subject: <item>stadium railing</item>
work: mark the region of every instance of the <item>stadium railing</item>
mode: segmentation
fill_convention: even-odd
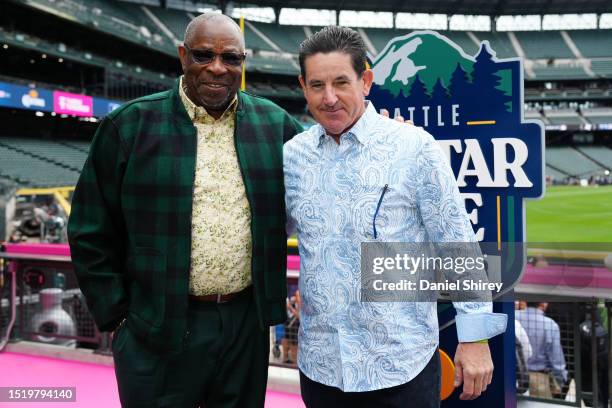
[[[15,324],[9,338],[13,341],[23,340],[74,348],[78,347],[98,349],[102,352],[107,352],[105,335],[99,332],[88,310],[78,286],[71,266],[69,257],[53,255],[8,254],[0,251],[1,280],[0,293],[0,331],[4,335],[10,320],[13,304],[16,311]],[[12,297],[8,288],[16,283],[16,296]],[[12,282],[13,276],[17,281]]]
[[[58,43],[53,43],[26,33],[9,31],[0,26],[0,40],[17,47],[38,51],[53,57],[59,57],[86,65],[95,66],[105,70],[109,74],[121,75],[125,77],[133,78],[133,82],[145,82],[166,87],[170,87],[174,79],[169,77],[164,74],[128,64],[122,61],[115,60],[87,51],[81,50]],[[100,94],[93,89],[77,90],[79,92],[87,91],[91,94]]]
[[[70,0],[19,0],[31,7],[36,7],[46,12],[51,12],[63,18],[67,15],[80,24],[90,27],[94,27],[99,30],[122,38],[128,41],[138,43],[164,52],[170,55],[175,55],[175,50],[173,44],[150,25],[144,25],[143,20],[139,20],[134,14],[122,10],[122,5],[115,2],[109,2],[97,0],[82,1]]]
[[[612,123],[612,106],[607,108],[585,108],[581,110],[582,114],[590,121],[594,123]]]
[[[9,144],[2,143],[3,138],[0,137],[0,161],[2,165],[0,169],[0,176],[4,177],[13,181],[21,186],[43,187],[61,185],[75,185],[81,171],[63,166],[59,163],[31,153],[20,148],[17,149]]]
[[[570,175],[578,177],[587,177],[601,173],[606,170],[599,164],[589,158],[573,147],[564,146],[566,147],[549,146],[546,150],[546,163]]]
[[[604,307],[603,301],[589,301],[582,298],[563,298],[552,295],[518,294],[516,303],[518,309],[524,309],[516,317],[527,335],[532,349],[532,356],[525,361],[526,369],[520,371],[517,365],[517,379],[519,386],[518,399],[570,406],[608,406],[593,404],[594,397],[599,399],[601,405],[608,392],[607,375],[609,368],[606,349],[610,338],[608,324],[608,318],[611,308],[610,304]],[[531,302],[529,307],[535,307],[537,303],[547,303],[544,314],[546,319],[551,319],[553,323],[547,322],[536,316],[536,313],[525,313],[526,302]],[[565,380],[560,378],[560,370],[566,370]],[[559,362],[560,353],[564,361],[563,367]],[[547,339],[543,348],[539,342],[543,339]],[[555,371],[551,368],[555,357]],[[561,348],[552,351],[557,345]],[[596,323],[592,326],[593,316]],[[554,326],[558,327],[556,334]]]
[[[166,9],[158,7],[148,7],[149,10],[170,30],[176,38],[182,40],[184,35],[185,29],[190,20],[190,18],[185,11],[181,11],[172,9]]]

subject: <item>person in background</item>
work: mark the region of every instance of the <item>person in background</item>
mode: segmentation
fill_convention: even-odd
[[[515,318],[514,325],[515,323],[515,331],[517,371],[517,392],[521,394],[525,393],[529,388],[529,373],[527,367],[527,362],[532,354],[532,350],[527,333],[519,321]],[[526,306],[526,302],[522,301],[515,301],[515,306],[516,310],[523,310]]]
[[[520,322],[520,321],[515,319],[515,336],[521,345],[524,361],[527,362],[532,355],[532,348],[527,333]]]
[[[300,314],[301,300],[299,290],[295,290],[295,295],[288,299],[287,300],[287,310],[288,318],[285,324],[285,335],[283,341],[283,346],[284,354],[283,363],[292,364],[297,361],[298,343],[298,334],[300,322]]]
[[[529,388],[530,396],[545,398],[552,398],[561,394],[561,387],[567,380],[568,376],[565,358],[561,345],[559,325],[552,319],[544,315],[549,303],[541,302],[528,302],[525,310],[516,311],[515,316],[527,333],[532,350],[532,356],[527,361],[527,367],[529,371]]]

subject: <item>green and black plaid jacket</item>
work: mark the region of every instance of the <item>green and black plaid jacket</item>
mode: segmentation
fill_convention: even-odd
[[[152,347],[161,350],[180,350],[185,337],[190,266],[192,197],[196,162],[196,131],[179,97],[178,80],[173,89],[132,101],[115,110],[102,121],[95,136],[73,197],[68,230],[73,265],[90,310],[100,330],[110,330],[126,316],[129,327]],[[283,143],[301,131],[301,127],[287,112],[268,100],[239,92],[234,141],[252,216],[252,277],[258,314],[262,328],[286,320],[286,245],[282,150]]]

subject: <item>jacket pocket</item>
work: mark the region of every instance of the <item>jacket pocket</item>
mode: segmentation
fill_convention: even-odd
[[[265,297],[269,300],[284,300],[287,295],[286,273],[287,253],[287,238],[284,228],[269,229],[264,238],[264,266],[265,270],[264,277],[264,287]]]
[[[129,308],[130,314],[150,325],[157,327],[161,326],[164,320],[165,304],[165,290],[166,256],[162,253],[154,248],[150,248],[140,247],[135,249],[127,259],[126,268],[127,276],[129,280]]]
[[[121,348],[124,342],[124,340],[123,342],[125,336],[123,335],[126,328],[125,326],[126,326],[127,319],[124,319],[118,326],[114,331],[112,334],[111,347],[113,354]]]

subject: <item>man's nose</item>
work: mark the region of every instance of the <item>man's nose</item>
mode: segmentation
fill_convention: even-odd
[[[330,85],[326,85],[325,88],[324,92],[323,99],[324,104],[331,106],[336,104],[337,100],[338,100],[334,87]]]
[[[215,74],[215,75],[219,75],[223,74],[227,71],[227,67],[223,64],[221,55],[215,55],[215,56],[211,62],[206,66],[207,70]]]

